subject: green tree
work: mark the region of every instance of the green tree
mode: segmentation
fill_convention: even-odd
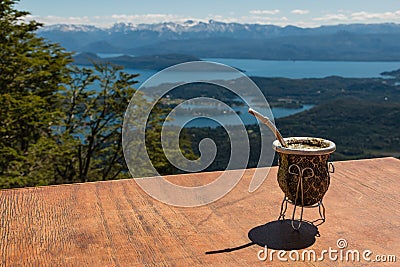
[[[71,56],[61,47],[36,36],[35,32],[41,25],[36,22],[26,22],[22,19],[29,13],[16,10],[13,6],[19,1],[15,0],[0,0],[0,119],[1,123],[0,134],[0,186],[9,187],[39,185],[51,183],[51,168],[48,163],[52,162],[53,155],[57,154],[57,146],[52,134],[52,125],[56,124],[60,113],[59,106],[59,92],[63,84],[68,79],[66,66],[71,62]]]
[[[122,128],[125,110],[135,91],[132,85],[138,82],[134,79],[139,75],[123,72],[121,67],[107,64],[94,64],[93,69],[85,68],[71,67],[71,78],[63,95],[63,119],[56,132],[61,146],[65,147],[65,153],[59,162],[55,163],[57,182],[82,182],[98,180],[105,180],[128,177],[127,170],[123,156],[122,147]]]

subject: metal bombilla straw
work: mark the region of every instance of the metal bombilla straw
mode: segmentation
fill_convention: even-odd
[[[262,115],[256,111],[251,108],[249,108],[248,112],[257,118],[263,123],[269,127],[272,131],[283,147],[288,147],[285,141],[279,131],[273,123],[266,117]]]

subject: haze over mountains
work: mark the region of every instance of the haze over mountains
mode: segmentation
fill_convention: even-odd
[[[134,55],[173,54],[186,54],[201,58],[214,57],[285,60],[377,60],[385,61],[400,60],[400,25],[391,23],[379,24],[355,24],[328,26],[322,26],[315,28],[303,28],[292,26],[283,27],[271,25],[247,24],[216,22],[212,21],[206,22],[187,21],[183,23],[175,23],[171,22],[152,24],[142,24],[138,25],[119,23],[109,28],[99,28],[88,25],[54,25],[46,26],[39,30],[38,34],[60,44],[71,51],[101,53],[120,53]]]

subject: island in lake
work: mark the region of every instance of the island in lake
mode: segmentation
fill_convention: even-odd
[[[122,66],[125,68],[139,69],[160,70],[171,66],[176,64],[194,61],[200,61],[200,59],[196,57],[188,55],[178,54],[148,55],[150,56],[133,56],[125,55],[113,57],[103,58],[94,53],[84,52],[74,56],[74,64],[79,65],[88,66],[92,66],[93,62],[98,63],[109,63]]]

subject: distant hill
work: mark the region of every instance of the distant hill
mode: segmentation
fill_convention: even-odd
[[[212,21],[206,22],[187,21],[183,23],[175,23],[171,22],[152,24],[142,24],[138,25],[119,23],[107,29],[84,25],[50,25],[39,30],[38,34],[54,42],[58,42],[71,51],[101,53],[121,53],[133,55],[170,54],[186,54],[198,57],[216,57],[289,60],[400,60],[400,25],[391,23],[379,24],[356,24],[325,26],[314,28],[303,28],[292,26],[283,27],[272,25],[225,23]]]
[[[74,63],[78,65],[84,65],[91,66],[93,62],[107,62],[125,67],[126,68],[142,69],[161,70],[170,66],[181,63],[193,61],[199,61],[200,59],[192,56],[177,54],[168,54],[160,55],[142,56],[134,57],[127,55],[106,58],[102,58],[97,55],[98,54],[86,52],[74,56]]]
[[[281,133],[286,137],[301,136],[307,136],[324,138],[335,142],[337,149],[329,159],[333,161],[391,156],[400,158],[400,119],[400,103],[376,103],[351,97],[342,97],[334,100],[325,102],[309,110],[284,118],[280,118],[275,121]],[[198,148],[201,140],[205,138],[210,138],[215,142],[218,149],[215,160],[205,171],[226,170],[231,149],[228,135],[225,129],[221,127],[216,128],[185,128],[181,131],[191,138],[192,148],[196,155],[201,156]],[[260,131],[258,125],[247,125],[246,128],[248,133],[250,145],[250,155],[247,168],[257,168],[261,146]],[[277,164],[277,155],[274,163]]]

